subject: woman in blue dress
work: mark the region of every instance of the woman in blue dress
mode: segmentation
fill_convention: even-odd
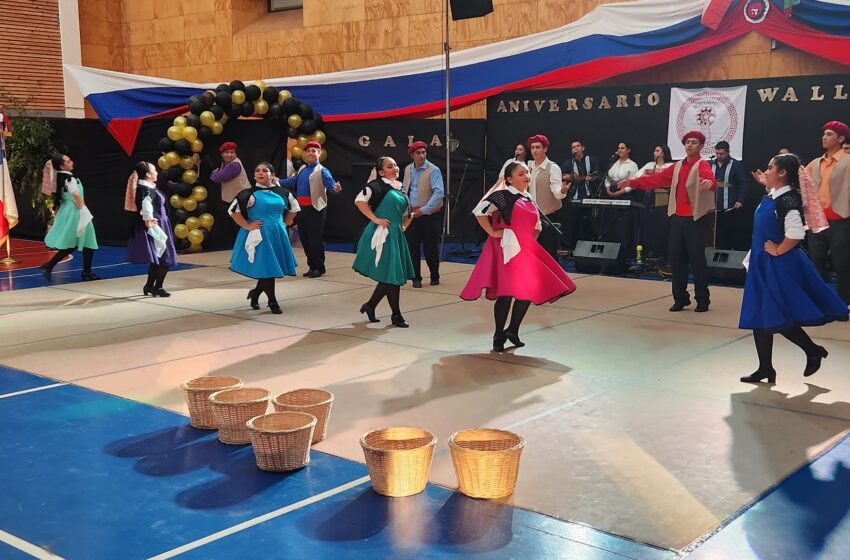
[[[754,230],[740,317],[739,328],[752,329],[759,362],[757,371],[740,379],[744,382],[775,382],[776,373],[772,363],[773,334],[779,333],[804,351],[807,359],[803,375],[810,376],[820,368],[821,362],[829,354],[825,348],[814,343],[801,327],[822,325],[837,320],[848,320],[848,307],[821,278],[798,243],[804,238],[803,207],[800,191],[800,161],[793,153],[774,156],[764,174],[765,185],[771,190],[757,208],[754,219]]]
[[[156,188],[158,173],[155,166],[149,162],[141,161],[136,164],[128,182],[125,197],[125,210],[135,213],[133,231],[127,245],[127,257],[129,262],[136,264],[148,264],[147,282],[143,287],[143,294],[161,297],[169,297],[170,293],[163,288],[164,279],[170,267],[176,265],[176,249],[174,244],[173,233],[167,212],[165,195]]]
[[[63,259],[76,249],[83,252],[83,267],[81,275],[83,280],[97,280],[101,278],[92,272],[93,253],[98,247],[91,214],[85,204],[84,190],[81,181],[73,174],[74,162],[66,155],[60,155],[51,159],[44,169],[45,177],[42,187],[42,193],[54,196],[54,209],[58,208],[51,228],[44,240],[46,246],[58,251],[49,261],[41,265],[42,275],[50,281],[53,268]]]
[[[255,186],[238,192],[229,209],[230,216],[241,228],[237,235],[230,263],[230,270],[257,280],[256,286],[247,293],[252,309],[259,309],[259,296],[264,292],[268,299],[268,306],[273,314],[283,313],[275,297],[275,279],[295,275],[296,261],[285,226],[291,226],[300,207],[292,193],[276,184],[273,165],[261,161],[254,170]]]

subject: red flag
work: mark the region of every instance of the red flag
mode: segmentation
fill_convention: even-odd
[[[2,200],[0,200],[0,245],[4,244],[8,233],[9,228],[8,225],[8,221],[5,216],[4,205]]]

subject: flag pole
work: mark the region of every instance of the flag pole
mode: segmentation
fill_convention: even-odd
[[[0,260],[0,264],[6,266],[10,266],[16,264],[21,261],[12,257],[11,256],[10,241],[10,237],[7,233],[6,240],[6,257]]]

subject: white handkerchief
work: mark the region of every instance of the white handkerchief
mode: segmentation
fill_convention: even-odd
[[[250,230],[246,238],[245,243],[245,247],[248,257],[249,262],[252,263],[254,262],[255,254],[255,250],[258,245],[262,242],[263,238],[260,229]]]
[[[158,258],[162,256],[165,251],[167,244],[167,234],[163,231],[161,227],[157,225],[147,229],[147,234],[153,239],[156,252]]]
[[[77,237],[82,236],[88,224],[92,222],[93,218],[92,214],[90,212],[86,206],[84,206],[78,210],[79,218],[77,227],[76,232]]]
[[[746,271],[747,269],[747,272],[749,267],[750,261],[751,251],[748,251],[745,256],[742,262],[743,265]]]
[[[382,248],[388,236],[388,228],[381,226],[377,226],[371,240],[371,247],[375,252],[376,255],[375,260],[375,265],[378,266],[382,253]]]
[[[504,229],[502,238],[501,239],[501,245],[503,253],[503,264],[506,264],[521,251],[521,247],[515,233],[510,229]]]

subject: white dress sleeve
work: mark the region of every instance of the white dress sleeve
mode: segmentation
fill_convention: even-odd
[[[145,221],[150,221],[154,219],[153,205],[151,200],[149,196],[145,196],[142,201],[142,207],[140,211],[141,218]]]
[[[295,197],[294,197],[291,192],[288,195],[289,209],[286,211],[293,213],[301,212],[301,208]]]
[[[365,189],[360,191],[355,198],[355,202],[367,202],[371,199],[372,191],[370,187],[366,186]]]
[[[801,240],[805,238],[805,232],[799,210],[794,209],[787,212],[784,221],[784,233],[785,237],[790,239]]]
[[[486,200],[482,200],[472,211],[473,215],[478,216],[488,216],[495,212],[497,207]]]

